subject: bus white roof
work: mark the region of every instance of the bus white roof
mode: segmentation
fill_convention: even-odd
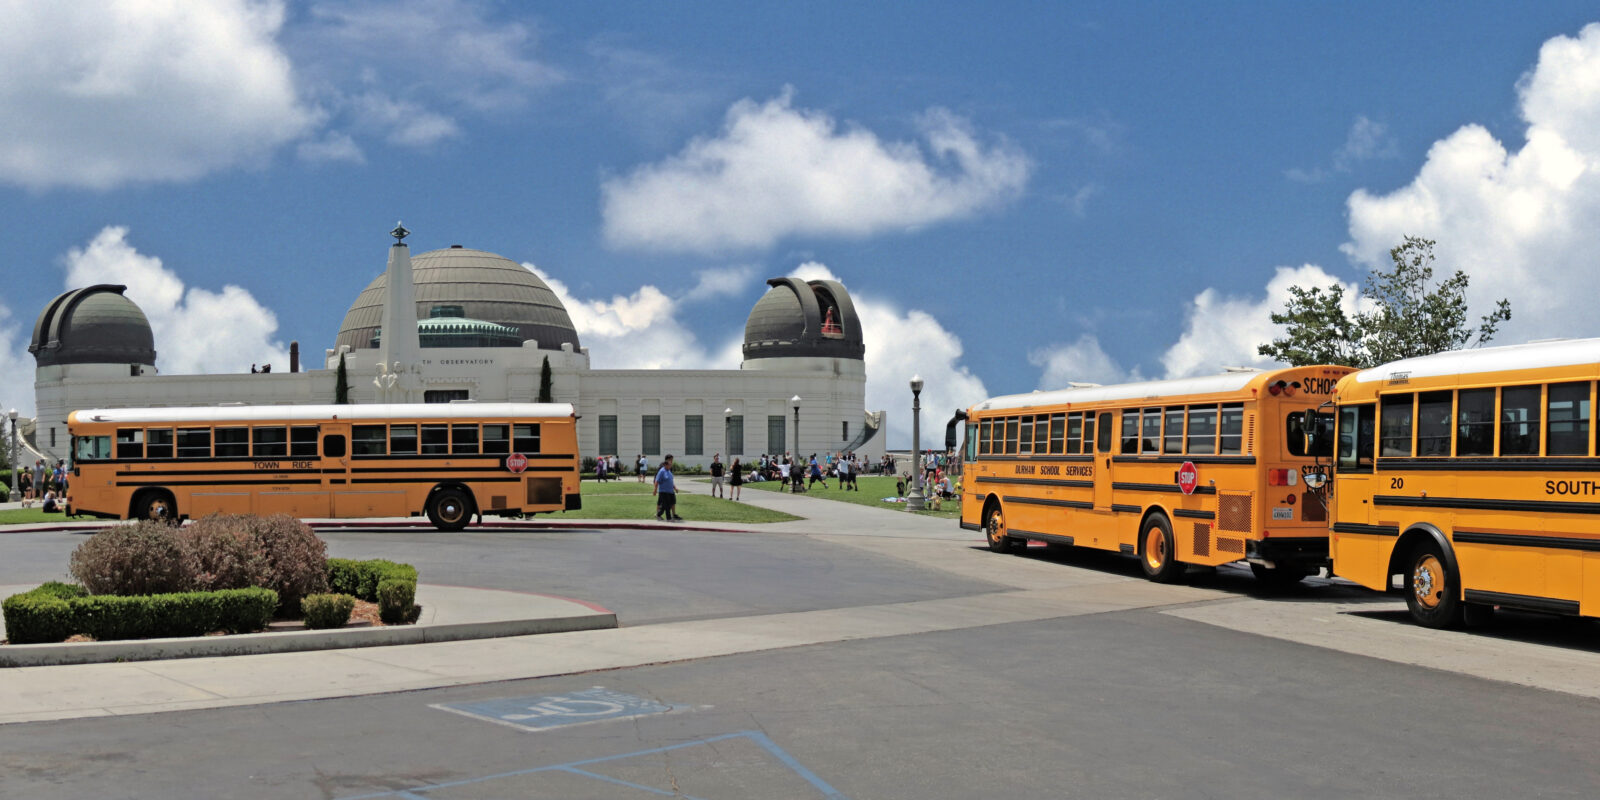
[[[1420,378],[1489,373],[1567,366],[1600,364],[1600,338],[1534,342],[1524,344],[1451,351],[1395,361],[1356,373],[1355,380],[1362,383],[1388,380],[1392,377]]]
[[[264,405],[90,409],[73,412],[72,419],[79,422],[142,424],[157,423],[295,421],[346,420],[431,419],[444,420],[485,419],[528,419],[573,416],[574,408],[569,404],[503,403],[436,403],[430,404],[298,405]]]
[[[1082,388],[1065,389],[995,397],[976,405],[975,410],[1019,409],[1075,403],[1086,403],[1134,399],[1152,399],[1176,395],[1237,392],[1268,373],[1260,372],[1231,372],[1218,375]]]

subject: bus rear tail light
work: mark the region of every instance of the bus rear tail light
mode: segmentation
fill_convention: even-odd
[[[1269,469],[1267,472],[1269,486],[1292,486],[1296,485],[1297,479],[1297,471],[1292,469]]]

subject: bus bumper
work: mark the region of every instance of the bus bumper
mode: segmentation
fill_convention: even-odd
[[[1260,540],[1250,540],[1246,542],[1246,561],[1253,564],[1260,564],[1269,568],[1286,567],[1302,567],[1313,570],[1327,566],[1329,562],[1328,539],[1324,537],[1276,537]]]
[[[580,510],[582,507],[581,498],[581,494],[577,493],[570,493],[565,495],[564,510],[570,511],[575,510]]]

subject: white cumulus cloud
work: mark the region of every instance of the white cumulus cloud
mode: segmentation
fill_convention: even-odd
[[[1271,322],[1270,315],[1286,308],[1292,287],[1325,287],[1338,283],[1345,287],[1346,313],[1354,313],[1358,287],[1331,276],[1320,267],[1310,264],[1299,267],[1278,267],[1266,286],[1265,296],[1232,297],[1212,288],[1204,290],[1192,300],[1187,313],[1187,328],[1180,338],[1161,358],[1166,377],[1173,378],[1220,373],[1225,367],[1246,366],[1265,368],[1278,363],[1257,353],[1257,347],[1283,334],[1281,327]]]
[[[290,62],[275,41],[284,17],[282,3],[245,0],[212,0],[200,3],[156,3],[131,0],[76,0],[62,3],[6,2],[0,5],[0,137],[0,180],[37,189],[64,186],[104,189],[132,182],[189,180],[224,168],[258,163],[279,146],[300,137],[316,124],[317,115],[297,95]]]
[[[922,395],[924,448],[941,446],[945,424],[957,409],[963,409],[990,396],[982,381],[961,362],[964,348],[959,338],[931,315],[919,309],[905,309],[867,293],[851,291],[850,297],[860,319],[865,346],[866,410],[887,410],[887,438],[891,447],[908,447],[911,439],[911,395],[908,381],[916,374],[925,380]],[[825,264],[808,261],[795,268],[790,275],[803,280],[839,280]]]
[[[32,320],[17,319],[5,305],[0,305],[0,375],[8,376],[6,380],[0,383],[0,413],[15,408],[21,418],[33,418],[35,411],[34,383],[31,378],[35,368],[34,358],[27,350],[30,337]]]
[[[1142,380],[1138,370],[1129,371],[1103,350],[1097,337],[1091,334],[1085,334],[1075,341],[1036,349],[1028,353],[1028,362],[1042,369],[1037,388],[1043,390],[1066,388],[1071,383],[1087,383],[1112,384]]]
[[[985,146],[966,121],[945,110],[933,108],[921,117],[923,142],[885,142],[868,129],[840,124],[823,112],[793,108],[791,91],[763,103],[743,99],[729,108],[722,130],[715,136],[692,140],[679,154],[602,184],[604,227],[607,240],[614,246],[681,251],[714,251],[768,247],[786,236],[810,235],[859,237],[888,230],[909,229],[976,214],[1015,197],[1026,184],[1032,166],[1020,150],[1004,140]]]
[[[62,258],[67,289],[99,284],[122,284],[128,287],[125,295],[139,306],[151,323],[157,353],[157,368],[165,374],[192,374],[242,372],[252,363],[272,363],[287,367],[288,357],[285,344],[272,338],[277,329],[277,317],[240,286],[226,285],[219,291],[189,286],[157,257],[142,254],[128,243],[126,227],[112,226],[101,230],[84,248],[73,248]]]
[[[1498,298],[1510,298],[1514,316],[1497,338],[1506,344],[1543,337],[1600,335],[1587,290],[1600,282],[1600,173],[1600,24],[1589,24],[1575,36],[1558,36],[1543,43],[1536,66],[1518,82],[1522,118],[1527,124],[1521,148],[1510,149],[1481,125],[1466,125],[1433,145],[1412,183],[1384,195],[1359,189],[1348,198],[1350,240],[1343,248],[1357,263],[1386,268],[1389,250],[1410,234],[1437,240],[1437,268],[1446,274],[1460,268],[1470,275],[1471,319],[1489,312]]]
[[[597,369],[736,369],[741,359],[742,330],[729,342],[709,350],[681,321],[686,307],[700,300],[736,291],[728,287],[741,280],[748,286],[751,270],[745,267],[701,271],[697,285],[681,297],[672,297],[654,285],[644,285],[630,294],[617,294],[607,299],[586,299],[575,296],[565,283],[527,261],[522,265],[540,277],[558,297],[571,318],[583,346],[590,350],[592,366]]]

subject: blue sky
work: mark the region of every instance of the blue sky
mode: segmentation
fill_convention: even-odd
[[[1250,363],[1289,284],[1338,280],[1354,286],[1407,233],[1437,238],[1442,264],[1471,273],[1478,314],[1508,296],[1515,315],[1500,340],[1600,335],[1587,301],[1600,271],[1600,35],[1591,3],[1209,3],[785,4],[255,3],[218,1],[174,11],[136,3],[17,4],[0,39],[0,199],[6,258],[0,269],[0,405],[32,410],[28,328],[50,297],[84,282],[122,282],[154,321],[163,372],[246,370],[251,362],[282,362],[290,339],[314,357],[331,344],[350,302],[383,267],[388,229],[404,219],[415,252],[457,244],[493,251],[540,270],[565,297],[597,367],[735,366],[744,318],[773,275],[834,275],[867,312],[869,407],[900,408],[913,371],[928,379],[927,405],[941,411],[994,395],[1064,384],[1197,374]]]

